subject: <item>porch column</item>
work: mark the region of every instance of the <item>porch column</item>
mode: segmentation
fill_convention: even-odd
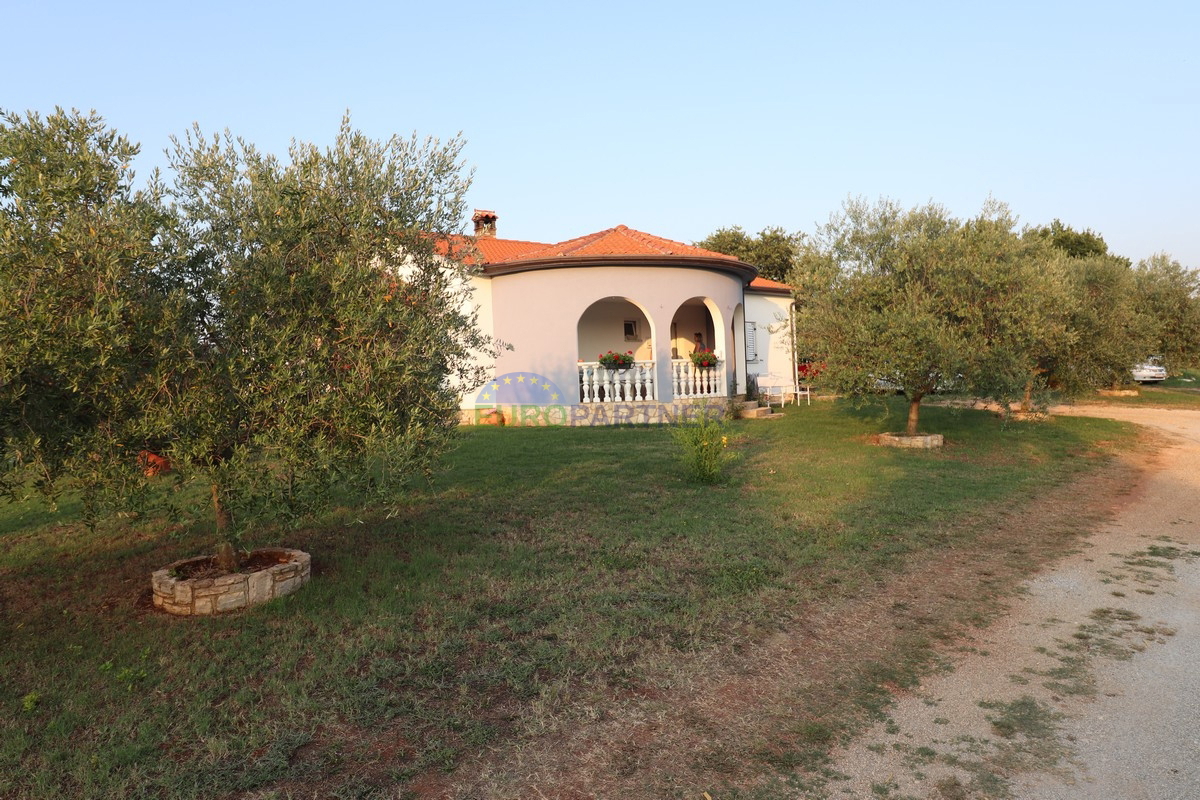
[[[672,377],[671,324],[676,309],[672,308],[666,318],[661,317],[664,311],[660,308],[653,311],[654,321],[655,339],[654,344],[655,374],[658,402],[663,403],[670,403],[675,400]]]

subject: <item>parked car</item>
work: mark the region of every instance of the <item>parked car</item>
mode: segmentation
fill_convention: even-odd
[[[1134,380],[1140,383],[1146,383],[1163,381],[1168,377],[1166,369],[1161,364],[1159,357],[1150,357],[1144,362],[1134,366],[1130,371]]]

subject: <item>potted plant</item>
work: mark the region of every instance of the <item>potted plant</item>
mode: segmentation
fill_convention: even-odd
[[[711,349],[699,349],[691,353],[690,358],[695,367],[699,369],[709,369],[717,367],[721,361]]]
[[[599,364],[603,367],[612,370],[627,370],[633,366],[634,358],[632,350],[624,353],[619,353],[609,350],[606,354],[601,354],[598,358]]]

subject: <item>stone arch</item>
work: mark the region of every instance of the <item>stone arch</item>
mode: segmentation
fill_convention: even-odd
[[[596,360],[599,354],[612,350],[616,352],[633,351],[635,360],[650,361],[654,359],[654,345],[655,335],[653,319],[642,305],[626,297],[610,296],[595,301],[582,312],[576,324],[577,359],[588,363]]]
[[[705,347],[715,351],[724,358],[728,356],[729,338],[722,319],[720,308],[711,298],[696,296],[683,301],[676,309],[671,322],[672,358],[687,358],[694,348],[694,340],[697,334],[702,338]]]

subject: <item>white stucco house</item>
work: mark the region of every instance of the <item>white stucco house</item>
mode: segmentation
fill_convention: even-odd
[[[465,422],[497,409],[513,424],[592,424],[665,421],[697,401],[717,401],[746,391],[747,375],[776,386],[793,387],[796,377],[789,309],[792,301],[790,286],[758,277],[756,268],[736,258],[620,226],[552,244],[498,238],[496,212],[480,210],[473,215],[478,272],[471,281],[482,331],[505,345],[496,359],[494,379],[462,395]],[[604,369],[598,359],[609,351],[633,354],[633,365],[625,370]],[[690,357],[699,342],[720,360],[714,369],[697,369]]]

